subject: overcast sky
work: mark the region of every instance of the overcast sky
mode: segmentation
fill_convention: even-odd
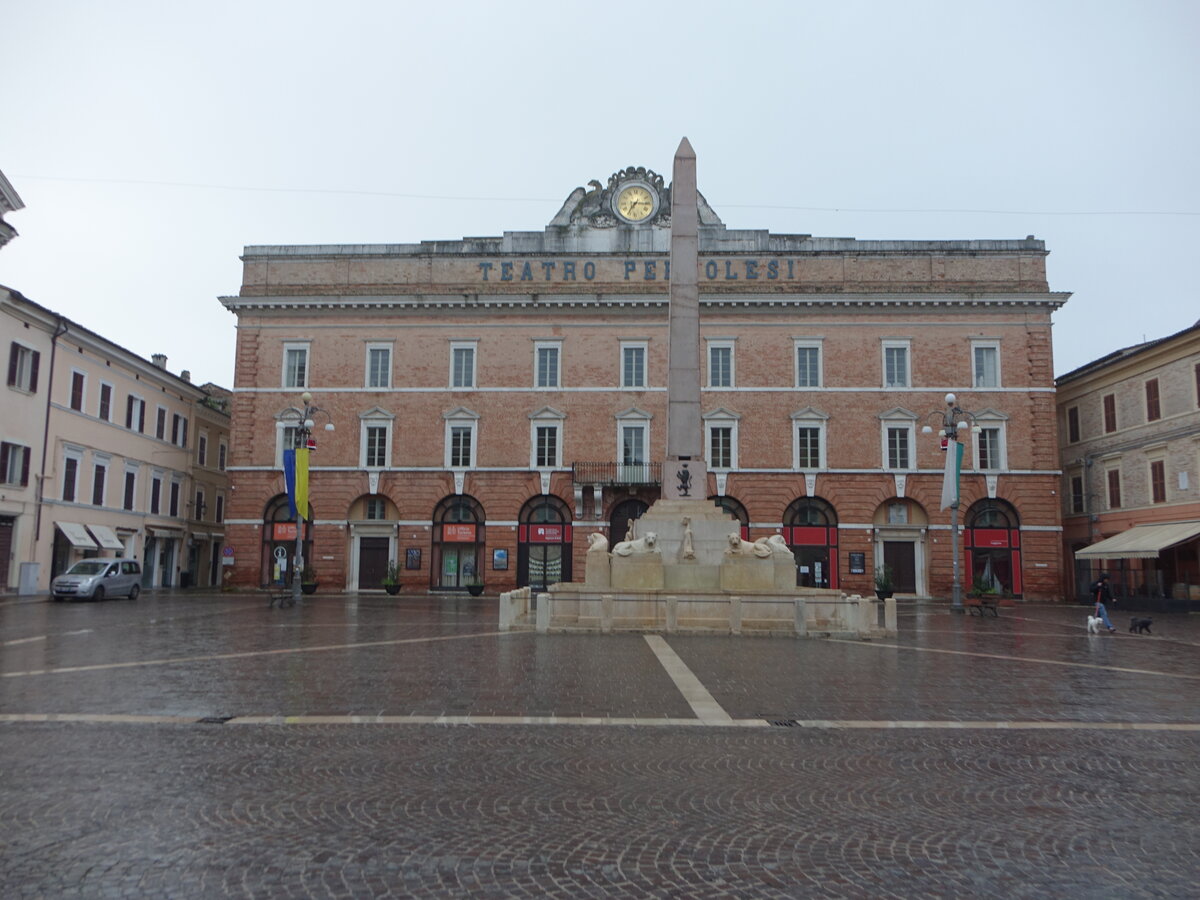
[[[1050,288],[1075,295],[1055,317],[1055,370],[1058,375],[1116,348],[1176,332],[1200,319],[1194,267],[1200,235],[1200,4],[1194,0],[942,2],[495,2],[85,2],[0,0],[5,75],[0,81],[0,165],[27,207],[5,218],[21,234],[0,251],[0,281],[143,356],[165,352],[171,372],[189,369],[195,381],[233,384],[235,319],[216,299],[240,290],[242,248],[249,244],[402,243],[543,229],[573,188],[633,164],[670,176],[673,151],[685,134],[698,154],[698,187],[728,227],[867,239],[1013,239],[1032,234],[1047,242]]]

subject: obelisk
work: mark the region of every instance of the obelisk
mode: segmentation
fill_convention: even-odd
[[[698,289],[698,207],[696,154],[685,136],[674,156],[671,192],[671,220],[668,361],[667,448],[663,467],[662,496],[666,498],[706,498],[707,476],[704,458],[700,392],[700,345]]]

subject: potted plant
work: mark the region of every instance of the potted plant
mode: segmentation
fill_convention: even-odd
[[[310,595],[315,593],[318,587],[317,572],[310,566],[305,566],[301,571],[301,589],[303,594]]]
[[[401,590],[400,576],[399,574],[400,570],[396,560],[391,560],[388,564],[386,572],[381,581],[384,588],[389,595],[395,595]]]
[[[892,568],[885,564],[876,568],[874,579],[876,597],[882,600],[892,597],[894,592],[894,588],[892,572]]]

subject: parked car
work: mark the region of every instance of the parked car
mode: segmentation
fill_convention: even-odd
[[[52,580],[51,589],[55,601],[70,598],[93,599],[98,600],[113,596],[127,596],[131,600],[135,600],[140,592],[141,568],[136,560],[109,558],[89,558],[75,563],[64,573]]]

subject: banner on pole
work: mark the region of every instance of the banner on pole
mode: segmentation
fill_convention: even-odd
[[[283,453],[283,467],[290,514],[292,519],[296,520],[296,453],[294,449],[286,449]]]
[[[948,445],[945,463],[944,476],[940,509],[944,510],[959,503],[959,479],[961,471],[961,463],[964,449],[962,444],[956,440],[951,440]]]
[[[309,459],[310,452],[307,448],[295,449],[295,505],[298,515],[297,521],[302,518],[306,518],[308,513]]]

